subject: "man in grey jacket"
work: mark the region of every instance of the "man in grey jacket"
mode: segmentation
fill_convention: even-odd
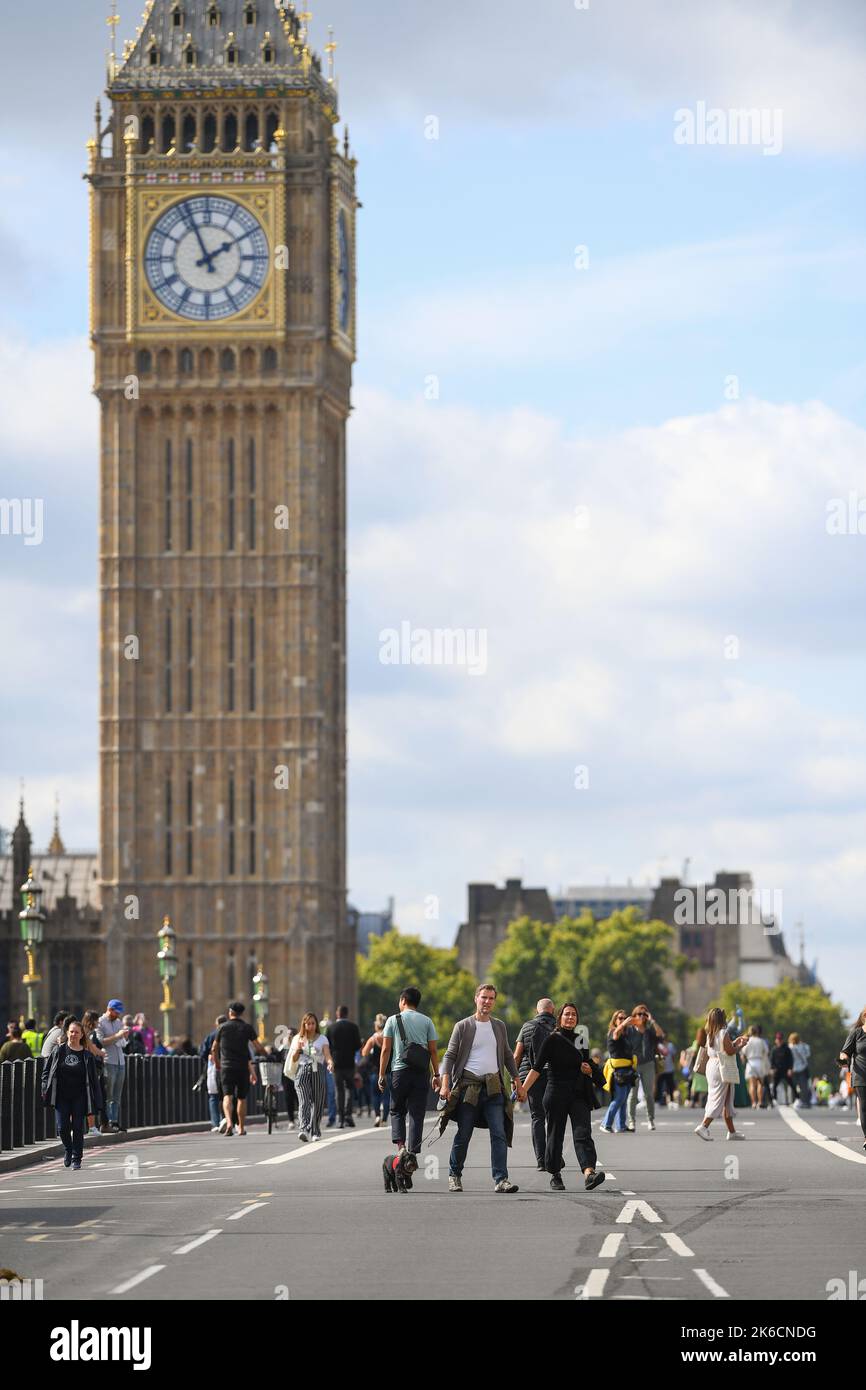
[[[445,1056],[439,1090],[442,1098],[449,1102],[453,1092],[458,1101],[454,1115],[457,1127],[449,1162],[449,1191],[462,1192],[462,1173],[471,1137],[477,1123],[490,1129],[491,1163],[495,1192],[515,1193],[519,1188],[509,1181],[507,1167],[507,1142],[505,1130],[505,1097],[502,1081],[504,1067],[514,1080],[518,1097],[522,1102],[526,1095],[508,1039],[505,1023],[492,1017],[497,991],[492,984],[482,984],[475,992],[475,1014],[455,1024]]]
[[[546,997],[537,1001],[536,1016],[522,1025],[518,1037],[514,1055],[518,1064],[521,1081],[525,1081],[530,1070],[535,1068],[537,1056],[544,1041],[556,1027],[555,1008],[553,1001]],[[545,1171],[546,1135],[546,1116],[543,1103],[547,1080],[546,1069],[540,1084],[536,1084],[528,1093],[532,1139],[538,1170]]]

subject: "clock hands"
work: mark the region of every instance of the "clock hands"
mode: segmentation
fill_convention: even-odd
[[[215,269],[213,265],[213,259],[220,254],[229,251],[235,242],[231,241],[227,241],[209,253],[202,244],[202,249],[204,253],[203,257],[196,262],[196,266],[200,267],[206,264],[209,272],[213,273]]]

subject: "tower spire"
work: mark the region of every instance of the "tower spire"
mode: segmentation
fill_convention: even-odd
[[[60,833],[59,820],[59,794],[55,792],[55,806],[53,835],[48,847],[48,853],[56,856],[65,855],[66,851],[65,846]]]
[[[113,81],[117,70],[117,28],[120,18],[118,11],[117,0],[111,0],[111,9],[106,21],[109,27],[111,36],[111,47],[108,65],[108,71],[109,81]]]
[[[328,56],[328,80],[329,84],[333,85],[335,81],[335,60],[334,56],[337,48],[337,44],[333,36],[334,31],[332,25],[328,25],[328,29],[329,39],[325,46],[325,51]]]

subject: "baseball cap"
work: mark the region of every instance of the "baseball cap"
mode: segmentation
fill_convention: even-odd
[[[108,1001],[107,1008],[112,1009],[120,1013],[124,1013],[124,1006],[123,1002],[117,999],[112,999]]]

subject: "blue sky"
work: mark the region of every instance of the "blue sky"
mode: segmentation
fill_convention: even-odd
[[[350,443],[350,883],[353,900],[368,909],[396,896],[400,923],[448,943],[465,910],[465,883],[516,874],[548,886],[676,872],[687,855],[697,876],[735,867],[784,892],[786,931],[800,918],[825,983],[859,1012],[866,855],[863,576],[865,537],[826,535],[826,501],[864,487],[866,19],[854,0],[714,4],[546,1],[539,8],[481,0],[471,6],[334,2],[312,21],[318,47],[335,24],[342,105],[359,163],[359,356]],[[96,843],[96,410],[89,393],[85,149],[104,69],[104,4],[50,0],[40,13],[40,84],[54,99],[34,102],[27,69],[12,70],[1,97],[0,336],[3,494],[45,497],[46,542],[36,549],[0,538],[3,649],[25,653],[0,684],[0,822],[10,824],[22,773],[38,839],[47,840],[56,786],[68,843]],[[486,630],[488,674],[380,664],[379,631],[402,622]],[[697,104],[782,110],[783,150],[674,144],[674,111]],[[33,16],[18,8],[3,20],[12,52],[33,43]],[[137,9],[121,3],[121,36],[133,33]],[[574,790],[573,767],[590,766],[590,789]],[[574,507],[589,508],[589,528],[575,528]],[[588,247],[589,267],[574,268],[575,246]],[[427,895],[439,899],[439,918],[424,916]],[[437,401],[423,394],[431,374],[440,380]],[[740,642],[735,661],[722,654],[729,635]],[[424,138],[429,116],[439,119],[439,139]]]

